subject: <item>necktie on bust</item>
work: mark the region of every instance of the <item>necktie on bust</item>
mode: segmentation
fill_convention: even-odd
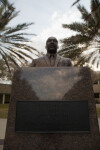
[[[50,62],[51,66],[54,66],[55,62],[55,56],[56,55],[52,54],[50,56]]]

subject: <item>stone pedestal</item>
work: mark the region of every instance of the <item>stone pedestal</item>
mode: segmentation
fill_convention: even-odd
[[[98,124],[96,111],[96,107],[94,97],[90,72],[91,71],[87,68],[65,67],[58,68],[60,67],[55,68],[54,67],[50,68],[22,68],[15,71],[13,81],[11,99],[9,110],[6,134],[4,145],[4,150],[100,150],[100,137]],[[81,111],[82,109],[83,113],[85,109],[89,111],[86,111],[86,117],[88,114],[87,120],[84,124],[87,122],[86,127],[83,132],[83,126],[82,131],[77,129],[74,132],[71,128],[59,129],[50,133],[50,128],[44,132],[45,128],[35,132],[31,128],[31,132],[26,129],[27,125],[25,126],[25,130],[20,127],[22,123],[19,122],[19,128],[18,127],[18,121],[20,117],[20,113],[25,115],[21,118],[25,117],[26,113],[24,109],[26,106],[28,109],[28,105],[24,106],[25,102],[36,102],[34,101],[42,102],[46,102],[48,101],[52,103],[53,101],[58,102],[67,102],[72,102],[77,106],[76,112],[78,108],[81,116],[83,114],[83,120],[85,116]],[[80,108],[75,102],[79,102],[78,101],[83,103],[86,102],[86,106],[89,106],[81,109]],[[74,107],[70,106],[73,112]],[[32,108],[32,106],[30,106],[29,113]],[[58,106],[57,102],[57,111],[59,111]],[[22,110],[19,108],[22,104]],[[29,122],[31,120],[29,116]],[[68,125],[66,121],[64,122]],[[39,131],[44,130],[41,132]],[[34,105],[34,103],[31,104]],[[81,127],[81,122],[80,125]],[[76,126],[77,128],[77,123]]]

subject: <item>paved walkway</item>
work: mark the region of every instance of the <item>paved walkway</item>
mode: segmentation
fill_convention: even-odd
[[[5,137],[5,133],[6,127],[7,119],[0,119],[0,145],[0,150],[3,150],[3,145],[1,145],[2,144],[2,140],[1,139],[4,139]]]
[[[3,145],[0,145],[0,150],[3,150]]]
[[[0,139],[4,139],[5,137],[5,133],[6,127],[7,119],[0,119]]]

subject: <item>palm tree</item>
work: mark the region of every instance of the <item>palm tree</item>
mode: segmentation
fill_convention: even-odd
[[[77,4],[77,3],[81,1],[79,0],[75,0],[73,4],[71,5],[73,6]]]
[[[11,71],[10,66],[10,62],[14,62],[12,63],[17,66],[24,65],[27,61],[28,58],[32,59],[32,57],[30,56],[34,53],[32,52],[37,52],[38,54],[37,50],[28,44],[31,41],[26,37],[35,34],[28,34],[23,32],[23,30],[27,29],[29,26],[33,24],[34,23],[27,23],[19,24],[14,27],[9,27],[8,24],[12,19],[16,17],[19,13],[18,10],[16,13],[15,9],[12,4],[7,3],[7,5],[6,6],[2,4],[0,7],[0,58],[3,59],[4,59],[6,65],[10,73]],[[30,53],[32,54],[30,55],[29,53]]]
[[[7,5],[8,1],[6,0],[0,0],[0,4],[2,4]]]
[[[73,60],[77,60],[78,61],[77,66],[78,64],[82,65],[86,62],[90,62],[94,64],[95,63],[97,64],[97,68],[100,64],[100,29],[100,1],[98,0],[91,0],[91,12],[89,13],[84,6],[78,5],[78,7],[77,7],[80,12],[82,17],[83,23],[78,22],[74,22],[71,24],[63,24],[63,27],[71,30],[76,31],[76,35],[74,36],[69,37],[62,40],[60,41],[63,43],[62,48],[59,52],[59,54],[65,56],[65,57],[69,57]],[[90,50],[91,51],[85,54],[87,55],[82,55],[84,51],[88,51],[86,50]],[[94,11],[95,10],[97,11]]]

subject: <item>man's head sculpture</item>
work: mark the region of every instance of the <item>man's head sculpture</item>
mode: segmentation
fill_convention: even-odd
[[[47,49],[47,53],[54,54],[58,53],[57,52],[58,47],[59,49],[58,44],[58,40],[54,37],[49,37],[46,42],[46,47],[45,48]]]

